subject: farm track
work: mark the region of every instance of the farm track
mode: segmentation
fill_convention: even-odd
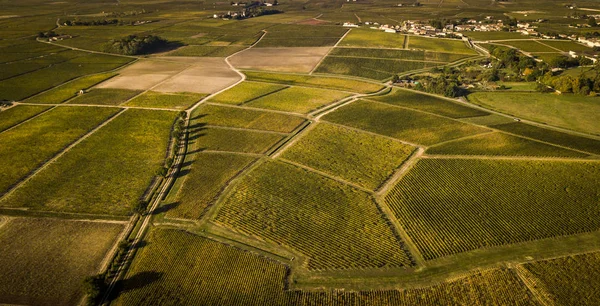
[[[351,31],[351,29],[348,29],[341,38],[337,41],[335,45],[329,49],[329,50],[319,61],[313,68],[309,73],[309,75],[312,75],[318,68],[325,59],[331,52],[333,49],[337,47],[340,43]]]
[[[383,198],[396,183],[401,180],[401,179],[418,161],[423,155],[426,150],[422,147],[418,147],[398,169],[394,173],[375,193],[376,196]]]
[[[180,109],[161,108],[143,107],[132,106],[114,105],[110,105],[88,104],[50,104],[34,103],[18,102],[14,102],[20,105],[43,105],[59,107],[101,107],[108,108],[131,109],[141,109],[145,110],[166,111],[178,111],[176,112],[183,111]]]
[[[113,115],[92,130],[69,145],[37,169],[30,173],[10,189],[0,197],[0,203],[5,199],[9,197],[13,192],[22,186],[26,183],[37,174],[47,168],[51,164],[61,157],[70,150],[77,145],[82,142],[89,137],[116,118],[120,116],[126,110],[122,110]]]
[[[536,300],[543,306],[552,306],[556,305],[553,300],[552,296],[548,294],[542,283],[537,280],[535,276],[524,267],[519,264],[514,267],[513,271],[528,289]]]
[[[7,132],[20,126],[21,125],[26,123],[54,109],[57,106],[53,106],[55,107],[52,107],[47,110],[43,111],[40,113],[32,117],[20,122],[5,130],[1,132],[0,133],[1,134]],[[17,105],[19,105],[15,102],[13,107]]]
[[[435,154],[427,155],[427,154],[420,157],[426,159],[465,159],[488,160],[517,160],[540,161],[551,161],[574,162],[596,162],[592,159],[574,158],[548,157],[519,156],[501,156],[479,155],[441,155]]]

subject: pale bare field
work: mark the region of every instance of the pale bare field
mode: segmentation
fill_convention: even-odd
[[[285,72],[302,72],[306,73],[311,71],[329,51],[331,47],[292,47],[286,48],[282,47],[280,48],[252,48],[239,53],[231,58],[230,62],[234,67],[244,69],[251,69],[272,71]]]
[[[167,58],[161,58],[143,59],[127,67],[120,71],[118,76],[111,79],[98,85],[97,88],[115,88],[135,90],[147,90],[151,89],[160,92],[182,92],[205,93],[209,94],[220,90],[233,84],[239,80],[240,76],[231,69],[225,62],[223,58],[195,57],[169,57]]]

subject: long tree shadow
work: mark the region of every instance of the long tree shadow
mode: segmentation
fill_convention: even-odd
[[[155,215],[168,212],[168,211],[173,209],[177,207],[180,203],[181,202],[172,202],[174,203],[170,203],[162,205],[154,210],[153,214]]]
[[[115,284],[115,289],[111,295],[109,300],[113,301],[119,294],[133,290],[142,288],[147,286],[155,282],[160,280],[164,274],[163,272],[149,271],[143,271],[145,272],[140,272],[126,279],[120,280]]]

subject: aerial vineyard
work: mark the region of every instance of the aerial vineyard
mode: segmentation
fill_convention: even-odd
[[[215,221],[238,231],[273,241],[294,249],[308,256],[308,268],[312,270],[391,267],[411,266],[411,261],[402,247],[402,243],[397,237],[371,197],[365,193],[333,180],[299,168],[279,162],[267,162],[250,172],[235,186],[233,191],[223,202]]]
[[[599,183],[595,178],[600,174],[600,162],[546,162],[534,161],[425,159],[418,162],[415,166],[392,190],[386,197],[386,201],[424,257],[428,260],[476,249],[592,231],[600,229],[600,208],[597,204]]]
[[[510,133],[539,140],[550,143],[596,154],[600,154],[600,141],[594,139],[578,136],[557,131],[517,122],[498,125],[491,125],[492,128],[504,131]]]
[[[194,45],[190,45],[179,49],[169,54],[169,56],[190,56],[194,57],[198,56],[213,57],[226,57],[231,55],[246,48],[245,46],[216,46]]]
[[[67,83],[61,85],[27,99],[25,102],[32,103],[58,104],[76,96],[80,90],[85,90],[116,75],[116,73],[102,73],[82,77]]]
[[[347,97],[351,94],[337,91],[314,88],[291,87],[256,99],[251,101],[245,105],[253,107],[299,113],[307,113]]]
[[[290,85],[299,85],[317,87],[329,89],[333,89],[366,94],[376,92],[384,88],[382,85],[368,82],[355,80],[332,77],[326,77],[306,75],[269,73],[265,72],[245,71],[245,73],[250,81],[257,81]]]
[[[203,214],[208,206],[213,203],[229,181],[239,173],[257,159],[251,157],[229,154],[196,154],[191,171],[186,175],[184,183],[178,194],[176,203],[173,209],[169,210],[167,216],[172,218],[199,219]]]
[[[335,48],[328,54],[333,56],[348,57],[376,58],[385,59],[411,60],[418,61],[424,61],[443,62],[445,63],[455,61],[464,58],[466,55],[451,53],[435,52],[419,50],[409,50],[387,49],[361,48]]]
[[[440,142],[486,132],[487,130],[483,128],[437,116],[375,102],[370,102],[362,100],[343,107],[323,117],[323,120],[349,126],[419,144],[430,145]]]
[[[343,28],[334,26],[314,26],[294,24],[280,24],[269,28],[265,35],[255,47],[309,47],[334,46],[347,30]]]
[[[405,36],[406,35],[385,33],[380,31],[357,29],[352,29],[339,44],[339,46],[345,46],[378,48],[395,48],[400,49],[404,48]]]
[[[154,108],[175,109],[179,109],[181,110],[186,109],[202,99],[206,95],[195,93],[164,93],[148,91],[130,100],[123,104],[125,106],[132,106]]]
[[[234,87],[223,92],[210,99],[211,102],[228,104],[232,104],[239,105],[251,100],[255,99],[286,88],[286,86],[275,84],[264,83],[256,82],[242,82]]]
[[[69,104],[77,104],[100,105],[119,105],[128,100],[140,94],[141,91],[130,90],[124,89],[106,89],[93,89],[67,102]]]
[[[336,74],[355,76],[377,80],[384,80],[390,78],[396,74],[407,71],[420,69],[442,65],[444,63],[433,63],[421,61],[410,61],[391,59],[365,58],[355,57],[327,56],[319,66],[315,72],[321,73]]]
[[[118,215],[125,215],[130,213],[133,207],[145,192],[158,168],[163,165],[170,131],[176,112],[130,109],[124,112],[59,158],[4,200],[0,202],[0,206],[19,207],[27,207],[31,209]],[[98,113],[99,109],[84,107],[77,107]]]
[[[210,125],[252,129],[288,133],[292,131],[305,121],[303,118],[296,116],[270,112],[266,111],[252,110],[240,108],[210,105],[204,105],[194,110],[191,119],[193,122],[192,128],[200,128],[205,125]]]
[[[278,133],[253,131],[249,130],[230,129],[222,128],[209,128],[201,131],[201,132],[196,141],[196,146],[197,150],[229,151],[234,152],[256,153],[258,154],[263,153],[286,136]]]
[[[445,99],[429,95],[406,90],[396,89],[392,93],[382,96],[374,97],[372,99],[390,104],[419,110],[453,118],[459,118],[483,116],[488,115],[488,112],[483,111],[451,102]]]
[[[207,305],[277,305],[278,296],[282,296],[288,271],[286,266],[251,252],[245,251],[202,237],[178,230],[167,230],[155,229],[149,234],[147,247],[143,248],[137,256],[122,286],[123,292],[117,301],[116,305],[162,304],[166,301],[182,304]]]
[[[527,139],[498,132],[488,133],[489,134],[478,135],[468,138],[442,144],[428,149],[427,153],[433,154],[452,155],[468,155],[529,156],[556,157],[570,157],[583,158],[590,155],[566,149]]]
[[[4,193],[14,184],[65,148],[117,112],[117,110],[111,109],[87,107],[86,108],[62,107],[54,109],[15,128],[0,134],[0,168],[3,169],[0,178],[0,193]]]
[[[528,270],[539,283],[541,288],[559,305],[596,305],[600,304],[600,271],[598,267],[600,263],[600,253],[596,252],[580,255],[576,255],[560,258],[524,264],[524,268]]]
[[[394,170],[399,167],[415,148],[384,137],[370,134],[328,124],[320,124],[312,130],[284,153],[281,157],[309,166],[368,188],[375,189],[393,174]]]
[[[3,250],[0,258],[0,304],[61,305],[74,305],[79,303],[83,296],[82,283],[84,278],[97,272],[100,267],[100,263],[124,227],[121,223],[87,222],[55,219],[51,218],[10,218],[0,232],[0,244]]]
[[[49,109],[51,106],[38,106],[22,105],[18,105],[5,110],[0,112],[0,132],[1,132],[27,120]]]

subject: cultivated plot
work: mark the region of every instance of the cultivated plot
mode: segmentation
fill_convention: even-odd
[[[287,133],[291,132],[306,120],[297,116],[257,110],[252,110],[240,108],[211,105],[203,105],[195,110],[191,117],[193,121],[192,128],[194,129],[201,128],[206,125],[210,125],[241,128]]]
[[[404,44],[406,35],[404,35],[393,33],[387,33],[380,31],[360,29],[352,29],[340,43],[339,46],[363,47],[376,48],[393,48],[400,49],[404,48]]]
[[[125,106],[167,109],[176,109],[183,110],[188,108],[206,96],[205,94],[191,93],[164,93],[148,91],[130,100],[123,104]]]
[[[378,187],[393,174],[394,170],[399,167],[415,148],[387,138],[328,124],[320,124],[282,154],[281,157],[316,169],[373,190]]]
[[[0,303],[13,304],[48,305],[74,305],[79,303],[83,297],[82,284],[85,277],[98,273],[102,260],[124,228],[124,224],[116,223],[92,222],[52,219],[22,218],[11,218],[2,228],[0,232],[0,243],[2,247],[2,256],[0,256]]]
[[[584,158],[590,155],[539,142],[502,133],[494,132],[495,133],[484,134],[439,145],[428,149],[427,153],[433,154],[452,155],[485,155],[508,156],[530,156],[553,157],[565,157]]]
[[[312,270],[391,267],[410,266],[411,262],[401,243],[384,217],[379,211],[374,201],[368,194],[336,181],[294,166],[276,162],[267,162],[244,176],[232,192],[223,202],[215,218],[215,222],[244,233],[279,243],[299,251],[308,257],[307,267]]]
[[[87,107],[83,108],[69,107],[60,107],[52,110],[11,130],[0,134],[0,164],[3,174],[0,178],[0,194],[4,193],[26,176],[69,145],[106,120],[118,111],[114,109]]]
[[[453,118],[461,118],[483,116],[487,115],[490,113],[458,104],[445,99],[429,95],[411,91],[399,89],[395,89],[389,94],[371,98],[372,99],[390,104],[419,110]]]
[[[457,39],[450,39],[436,38],[417,36],[411,36],[413,35],[407,37],[408,41],[408,49],[418,49],[439,52],[443,52],[465,54],[477,55],[477,52],[469,48],[464,41]]]
[[[285,137],[285,135],[274,133],[249,130],[218,128],[208,128],[200,131],[195,141],[197,150],[201,151],[206,150],[216,151],[235,152],[252,153],[259,154],[263,153]]]
[[[311,47],[334,46],[347,30],[338,26],[322,26],[293,24],[278,24],[267,29],[265,35],[256,46],[257,48],[272,47]]]
[[[152,181],[155,171],[163,164],[171,127],[176,116],[176,112],[130,109],[123,113],[66,153],[1,202],[0,206],[17,207],[28,207],[32,209],[50,211],[79,212],[118,215],[128,215]]]
[[[326,77],[306,75],[286,74],[282,74],[261,72],[245,71],[245,73],[250,81],[255,81],[293,85],[300,85],[312,87],[316,87],[330,89],[334,89],[365,94],[376,92],[384,88],[381,84],[363,81],[331,77]]]
[[[116,73],[107,73],[85,76],[59,86],[53,88],[40,94],[33,96],[25,101],[28,103],[58,104],[76,96],[83,90],[84,91],[97,84],[116,75]]]
[[[217,198],[230,180],[233,178],[249,165],[256,160],[254,157],[230,154],[201,154],[195,154],[193,161],[193,165],[189,173],[180,174],[179,179],[185,179],[184,183],[177,195],[176,202],[167,204],[172,207],[167,211],[167,217],[172,218],[195,219],[200,219],[206,210]]]
[[[437,116],[375,102],[370,102],[362,100],[345,106],[323,117],[323,120],[352,127],[357,128],[411,142],[426,145],[431,145],[440,142],[481,133],[488,131],[487,129]]]
[[[67,102],[67,104],[76,104],[99,105],[119,105],[128,100],[140,94],[142,91],[137,90],[119,89],[97,88],[99,89],[93,89],[88,92],[79,95],[75,98]]]
[[[210,102],[228,104],[239,105],[244,103],[286,88],[288,86],[257,82],[248,82],[246,81],[239,84],[234,87],[223,92],[210,99]]]
[[[311,71],[329,51],[330,47],[298,47],[296,48],[254,48],[246,50],[237,54],[230,59],[231,64],[236,68],[286,72],[302,72],[306,73]]]
[[[0,132],[10,128],[18,124],[35,116],[44,111],[48,110],[52,106],[39,106],[21,105],[17,105],[6,110],[0,111]]]
[[[424,257],[428,260],[476,249],[599,230],[600,226],[600,210],[597,193],[600,186],[596,178],[600,173],[600,162],[522,161],[496,160],[453,160],[425,159],[420,161],[394,188],[385,199]]]
[[[351,94],[343,92],[337,91],[314,88],[291,87],[253,100],[245,104],[252,107],[291,112],[298,113],[308,113],[350,96]]]

